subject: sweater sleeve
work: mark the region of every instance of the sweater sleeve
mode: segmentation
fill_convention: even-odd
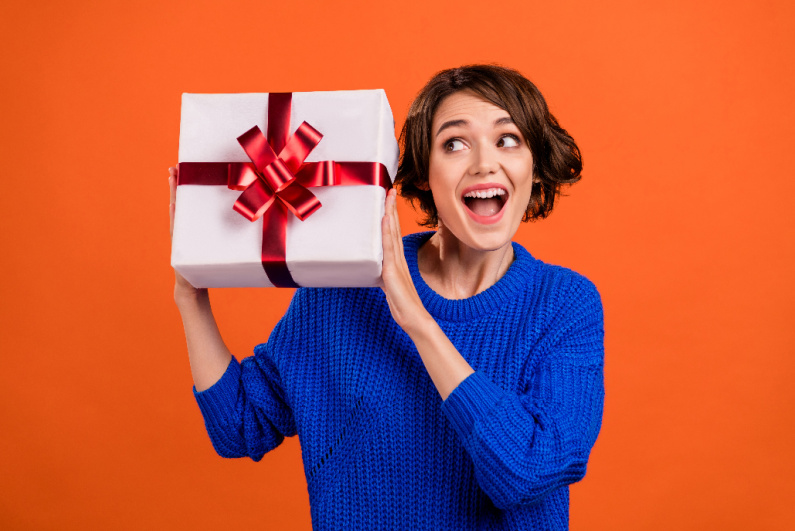
[[[498,508],[507,509],[520,505],[540,503],[549,492],[582,479],[585,475],[588,457],[600,430],[604,399],[604,348],[603,309],[598,292],[591,282],[582,277],[583,281],[569,299],[570,308],[542,347],[538,361],[526,369],[521,393],[507,392],[490,380],[483,372],[477,371],[464,380],[443,402],[442,408],[472,459],[478,483]]]
[[[205,426],[217,453],[223,457],[248,457],[258,462],[265,453],[277,447],[286,436],[296,435],[296,428],[292,412],[287,401],[276,366],[268,355],[267,343],[255,348],[255,356],[249,357],[240,362],[233,357],[223,376],[211,387],[198,393],[193,387],[193,392],[205,421]]]

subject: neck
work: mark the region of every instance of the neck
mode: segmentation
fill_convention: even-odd
[[[449,299],[465,299],[484,291],[496,283],[507,271],[514,259],[513,247],[510,242],[495,250],[483,251],[468,247],[441,224],[438,231],[418,250],[418,268],[423,278],[430,288],[443,297]]]

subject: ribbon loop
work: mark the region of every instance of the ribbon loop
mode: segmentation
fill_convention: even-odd
[[[277,159],[274,151],[268,143],[266,138],[258,126],[254,126],[237,139],[240,144],[259,172],[264,171],[266,167]]]
[[[261,180],[257,180],[246,188],[233,205],[233,209],[250,221],[254,221],[260,217],[273,202],[276,196]]]
[[[276,195],[292,213],[302,221],[308,217],[321,207],[321,203],[314,194],[298,183],[295,183]]]
[[[253,165],[249,163],[240,163],[236,164],[228,164],[228,171],[227,186],[229,189],[242,191],[257,180],[258,176]]]
[[[306,122],[303,122],[288,141],[285,146],[279,153],[279,159],[283,160],[286,166],[294,173],[298,171],[311,151],[315,148],[322,138],[324,136]]]

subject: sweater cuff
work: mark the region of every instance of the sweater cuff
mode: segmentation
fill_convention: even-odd
[[[234,418],[240,383],[241,371],[240,362],[233,356],[226,370],[220,379],[209,388],[198,393],[194,385],[193,393],[202,414],[209,425],[227,425]]]
[[[463,442],[468,438],[476,421],[486,416],[503,397],[507,393],[482,373],[476,371],[458,385],[442,404],[441,408]]]

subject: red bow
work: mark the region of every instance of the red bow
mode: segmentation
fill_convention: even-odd
[[[273,202],[278,200],[291,212],[303,221],[322,206],[317,197],[298,182],[295,174],[301,167],[305,159],[323,137],[320,133],[304,121],[277,156],[260,128],[255,126],[237,139],[253,164],[238,165],[230,168],[229,189],[244,190],[232,208],[251,221],[255,221],[270,207]]]

